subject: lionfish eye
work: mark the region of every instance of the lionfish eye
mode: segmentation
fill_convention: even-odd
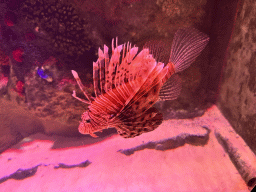
[[[90,119],[86,119],[86,123],[90,123],[91,120]]]

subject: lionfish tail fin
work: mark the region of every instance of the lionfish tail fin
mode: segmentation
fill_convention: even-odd
[[[191,28],[180,29],[175,33],[172,45],[169,63],[172,63],[174,66],[175,72],[179,72],[184,70],[190,66],[199,55],[206,46],[209,40],[209,37],[205,34],[201,32],[194,28],[190,27]]]

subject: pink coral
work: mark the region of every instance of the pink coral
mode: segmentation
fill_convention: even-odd
[[[0,90],[6,87],[8,82],[8,77],[6,77],[2,74],[0,74]]]
[[[14,50],[12,53],[14,60],[18,62],[22,62],[23,60],[23,56],[24,50],[21,48],[17,48],[19,49]]]

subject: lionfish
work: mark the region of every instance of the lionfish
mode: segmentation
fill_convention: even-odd
[[[74,90],[72,96],[81,101],[89,105],[87,111],[82,114],[81,121],[78,129],[81,134],[89,134],[93,137],[98,137],[93,133],[112,127],[116,128],[118,134],[125,138],[131,138],[140,135],[145,132],[150,132],[157,128],[163,121],[163,116],[153,105],[159,100],[172,100],[177,98],[181,89],[181,82],[175,74],[188,68],[205,47],[209,40],[207,35],[193,28],[188,28],[184,29],[180,29],[175,33],[171,49],[169,61],[166,65],[160,61],[156,61],[158,52],[152,46],[144,47],[138,54],[138,47],[134,46],[132,48],[130,43],[118,45],[116,37],[116,46],[114,46],[114,38],[112,41],[112,56],[109,58],[108,48],[105,44],[103,51],[99,48],[98,53],[99,59],[93,63],[93,80],[95,97],[89,96],[76,71],[72,70],[72,73],[87,100],[82,99],[76,96],[76,92]]]

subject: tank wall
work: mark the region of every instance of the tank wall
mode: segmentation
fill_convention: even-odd
[[[256,17],[255,19],[256,11],[256,2],[253,0],[241,0],[238,9],[237,16],[226,57],[226,66],[224,66],[221,83],[218,100],[218,106],[237,132],[242,136],[254,152],[256,152],[256,80]]]

